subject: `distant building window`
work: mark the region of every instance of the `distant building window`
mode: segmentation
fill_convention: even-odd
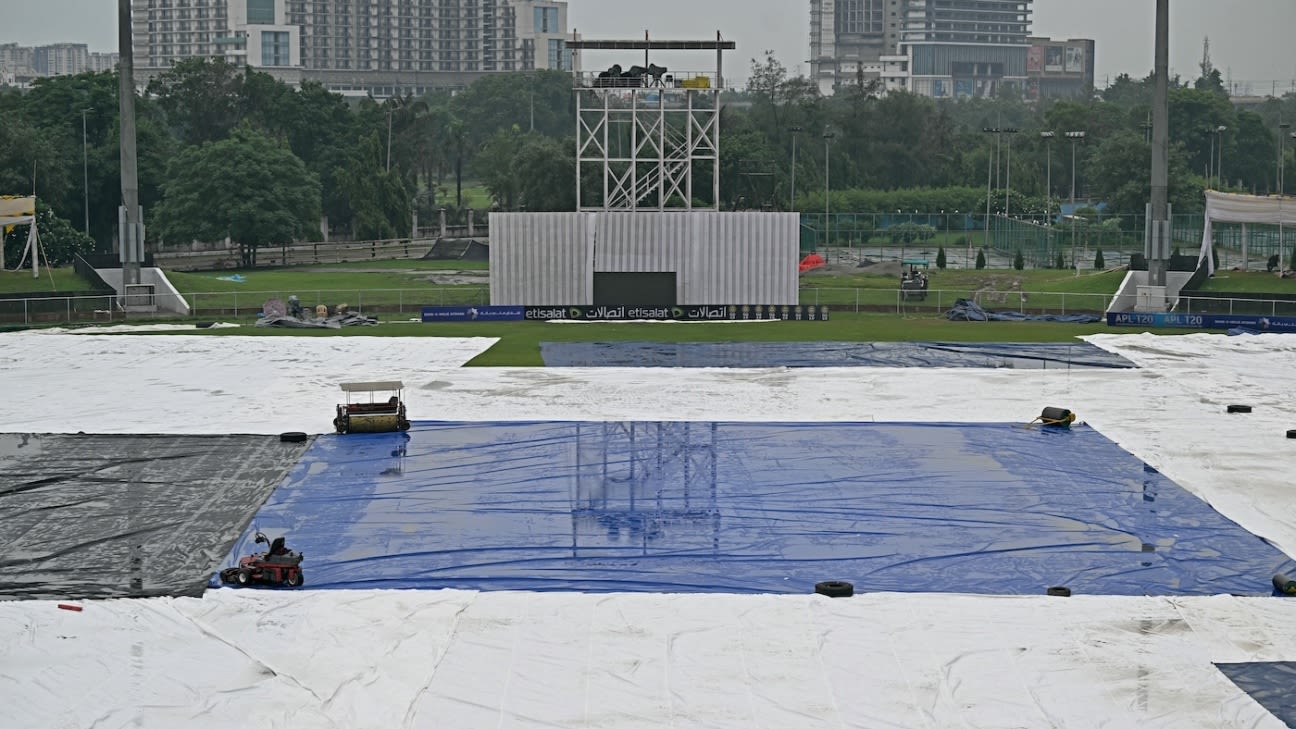
[[[275,4],[274,0],[247,0],[247,23],[250,25],[271,25],[275,24]]]
[[[548,39],[548,64],[547,68],[553,70],[571,70],[568,56],[565,52],[565,40],[561,39]]]
[[[554,7],[534,7],[534,30],[538,33],[557,33],[561,32],[558,26],[558,8]]]
[[[288,66],[292,63],[290,59],[289,32],[262,31],[261,35],[262,53],[262,67],[277,67]]]

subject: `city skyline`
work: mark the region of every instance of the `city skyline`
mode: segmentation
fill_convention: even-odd
[[[709,0],[703,11],[691,0],[661,0],[653,5],[589,0],[569,0],[570,27],[588,38],[635,37],[648,30],[658,37],[711,38],[717,29],[738,43],[738,50],[727,57],[726,73],[739,83],[746,79],[750,60],[769,50],[793,73],[809,73],[809,2],[785,0]],[[1186,80],[1197,76],[1204,38],[1210,37],[1212,62],[1225,78],[1239,84],[1271,84],[1271,88],[1250,88],[1256,94],[1270,93],[1274,84],[1280,92],[1296,83],[1296,55],[1288,51],[1284,37],[1296,23],[1296,4],[1288,0],[1252,0],[1224,5],[1203,0],[1183,0],[1172,5],[1172,69]],[[1035,0],[1032,34],[1056,38],[1093,38],[1097,43],[1095,76],[1100,87],[1123,72],[1139,78],[1150,72],[1152,63],[1151,37],[1154,7],[1131,7],[1129,0]],[[4,42],[31,46],[58,43],[86,43],[91,51],[116,51],[116,3],[105,0],[47,0],[41,4],[25,3],[7,10]],[[596,67],[603,59],[586,57],[586,67]]]

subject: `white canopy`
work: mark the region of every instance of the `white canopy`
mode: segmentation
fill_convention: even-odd
[[[1211,275],[1215,273],[1212,251],[1213,243],[1212,227],[1214,222],[1249,223],[1276,225],[1296,225],[1296,198],[1277,196],[1256,196],[1225,193],[1208,190],[1206,194],[1206,210],[1203,240],[1199,260],[1207,262]]]
[[[31,225],[22,262],[19,263],[18,268],[22,267],[27,255],[31,255],[37,246],[37,228],[35,224],[36,200],[34,196],[21,197],[9,196],[0,196],[0,233],[7,234],[12,226],[27,224]],[[0,269],[6,270],[4,260],[2,240],[4,236],[0,235]],[[37,269],[38,263],[35,255],[32,262],[34,276],[38,273]]]

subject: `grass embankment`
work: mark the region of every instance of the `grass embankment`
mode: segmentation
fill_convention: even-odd
[[[306,305],[347,303],[354,308],[367,305],[388,307],[434,305],[483,304],[488,302],[484,262],[436,261],[418,259],[378,261],[228,272],[190,273],[168,272],[168,279],[198,310],[258,310],[268,298],[285,299],[294,293]],[[243,281],[229,280],[239,275]]]
[[[41,266],[39,278],[33,278],[30,269],[15,271],[0,271],[0,297],[16,293],[89,291],[93,288],[90,283],[79,276],[71,267],[59,268],[48,268]],[[6,264],[11,266],[13,261]]]
[[[932,269],[929,273],[929,293],[926,305],[937,308],[952,305],[957,298],[972,298],[991,308],[1061,311],[1102,311],[1123,280],[1126,272],[1122,269],[1110,271],[1083,271],[1077,276],[1075,271],[991,269],[975,270]],[[898,275],[870,273],[870,269],[847,269],[831,266],[801,276],[801,300],[803,304],[822,304],[872,309],[896,307],[898,303],[913,306],[915,302],[898,302]]]
[[[1205,291],[1256,294],[1296,294],[1296,279],[1283,279],[1274,274],[1261,271],[1256,272],[1220,271],[1212,278],[1208,279],[1201,289]]]

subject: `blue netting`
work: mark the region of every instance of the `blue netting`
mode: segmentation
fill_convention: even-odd
[[[674,592],[805,593],[821,579],[849,580],[861,591],[1042,594],[1048,586],[1066,585],[1078,594],[1153,595],[1270,594],[1272,574],[1294,567],[1288,558],[1089,428],[1047,429],[1009,425],[526,422],[522,423],[419,423],[409,434],[322,436],[260,512],[230,558],[251,551],[253,528],[288,537],[289,546],[304,552],[308,588],[434,588]]]
[[[542,342],[541,352],[545,365],[553,367],[684,367],[688,368],[851,367],[925,367],[1042,369],[1089,368],[1133,368],[1134,364],[1125,358],[1084,342],[1065,344],[877,342],[809,342],[711,343],[623,342],[611,343],[585,342],[556,343]]]

